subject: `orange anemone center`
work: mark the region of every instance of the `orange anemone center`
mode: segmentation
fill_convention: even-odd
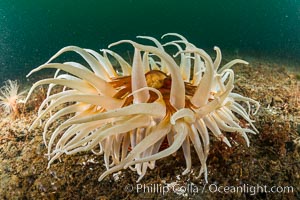
[[[175,109],[170,103],[170,94],[172,81],[171,76],[168,75],[161,71],[157,70],[151,70],[145,74],[146,81],[148,87],[151,87],[156,89],[159,90],[162,95],[168,111],[170,115],[171,114],[177,111]],[[123,106],[123,107],[129,105],[133,103],[133,97],[131,96],[127,96],[132,92],[131,81],[131,76],[123,76],[125,77],[120,77],[116,78],[111,82],[110,83],[113,87],[117,89],[118,91],[114,97],[119,99],[123,99],[126,98],[126,100]],[[185,91],[186,97],[185,95],[186,106],[184,106],[188,108],[192,107],[192,105],[189,99],[195,92],[196,88],[196,86],[194,86],[187,82],[185,82]],[[150,97],[148,101],[148,103],[154,102],[158,97],[157,96],[154,92],[150,91],[149,90]]]

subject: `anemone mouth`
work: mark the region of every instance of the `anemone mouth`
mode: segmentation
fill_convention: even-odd
[[[148,46],[127,40],[119,41],[109,46],[113,46],[125,42],[132,44],[134,50],[133,63],[129,64],[121,56],[110,50],[102,50],[102,55],[92,50],[71,46],[63,48],[46,63],[33,70],[28,74],[47,68],[53,68],[57,70],[53,78],[41,80],[34,84],[29,93],[27,99],[35,88],[43,84],[49,84],[47,96],[39,109],[37,118],[31,126],[31,129],[36,127],[41,120],[45,120],[43,138],[48,149],[49,165],[63,154],[73,154],[79,152],[92,150],[95,154],[103,154],[106,171],[102,174],[99,180],[112,173],[128,167],[140,176],[138,181],[142,179],[147,170],[155,168],[155,161],[175,153],[181,147],[187,164],[183,174],[190,172],[192,166],[191,147],[194,147],[201,165],[199,176],[204,173],[204,177],[207,182],[207,170],[206,161],[209,153],[210,135],[214,136],[230,147],[230,143],[223,133],[239,133],[249,146],[248,133],[257,133],[250,116],[253,103],[259,109],[259,103],[251,99],[232,92],[234,81],[234,72],[230,67],[237,63],[248,64],[241,60],[233,60],[219,69],[222,57],[220,49],[215,47],[217,55],[214,61],[205,51],[196,47],[179,34],[171,33],[163,36],[174,36],[180,39],[162,45],[159,41],[151,37],[139,36],[139,38],[153,41],[156,46]],[[58,63],[50,63],[54,58],[67,51],[74,51],[81,55],[89,65],[89,67],[74,62]],[[181,55],[179,63],[163,48],[169,45],[175,45],[178,49],[178,53],[174,56]],[[65,115],[72,115],[56,127],[54,131],[48,135],[49,127],[56,121]],[[119,62],[122,72],[117,74],[107,53]],[[239,118],[244,119],[255,131],[241,125]],[[64,89],[53,94],[53,88],[57,85],[63,85]],[[161,148],[164,140],[168,142],[168,148]],[[248,109],[242,106],[237,102],[243,102],[247,105]],[[100,147],[100,152],[94,151],[96,147]],[[63,109],[57,110],[59,105],[63,105]],[[153,55],[159,59],[154,60]]]
[[[145,73],[145,78],[147,83],[147,87],[155,88],[160,92],[166,105],[167,114],[170,116],[176,112],[176,108],[171,105],[170,100],[171,88],[172,80],[171,76],[159,70],[151,70]],[[126,99],[122,107],[124,107],[133,104],[133,97],[128,95],[132,93],[131,80],[132,76],[126,76],[122,77],[115,78],[109,83],[118,91],[113,98],[122,99]],[[197,87],[188,82],[184,82],[185,90],[185,108],[197,108],[191,103],[190,99],[195,93]],[[156,93],[152,91],[149,91],[150,97],[146,103],[153,103],[158,97]],[[208,100],[211,101],[212,99]]]

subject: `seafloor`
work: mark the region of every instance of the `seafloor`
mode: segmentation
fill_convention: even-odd
[[[22,112],[21,116],[14,121],[9,116],[0,118],[0,199],[300,199],[300,83],[299,66],[294,66],[295,70],[290,70],[283,64],[277,64],[270,61],[261,61],[254,58],[249,66],[235,66],[235,91],[245,96],[253,98],[261,103],[261,109],[253,118],[256,126],[260,133],[256,135],[249,135],[251,143],[249,148],[238,135],[231,135],[232,148],[226,147],[224,143],[218,141],[211,137],[210,155],[207,161],[209,174],[207,184],[204,183],[203,176],[199,180],[195,178],[200,168],[198,159],[194,152],[193,172],[185,176],[180,175],[185,168],[185,163],[181,149],[175,157],[171,156],[157,161],[155,170],[148,170],[146,175],[138,185],[136,181],[138,177],[135,172],[128,169],[109,177],[105,178],[102,182],[98,182],[98,178],[105,170],[102,156],[97,156],[89,152],[68,156],[63,156],[61,162],[57,161],[47,170],[46,148],[42,140],[42,128],[38,128],[32,131],[27,130],[36,116],[37,108],[43,97],[42,90],[38,91],[31,99],[26,108],[20,108]],[[243,192],[233,190],[239,186],[244,186]],[[262,192],[259,186],[266,188],[267,192]],[[216,186],[221,186],[220,191],[216,191]],[[222,186],[229,186],[228,191]],[[288,193],[286,186],[291,186]],[[271,192],[271,188],[278,191]],[[163,193],[167,188],[169,192]],[[143,187],[139,191],[137,187]]]

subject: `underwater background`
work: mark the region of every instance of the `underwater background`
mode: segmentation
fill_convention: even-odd
[[[300,0],[172,0],[59,0],[0,0],[0,199],[158,199],[176,200],[187,199],[245,199],[269,199],[276,200],[300,198]],[[232,92],[257,101],[261,105],[256,115],[250,115],[259,134],[248,134],[250,145],[237,133],[222,132],[232,145],[231,149],[214,136],[213,131],[209,131],[209,154],[207,158],[208,184],[206,188],[205,177],[196,178],[204,163],[199,159],[192,140],[188,138],[183,144],[191,147],[192,169],[190,173],[182,175],[183,170],[187,168],[186,153],[180,148],[175,155],[159,159],[155,168],[147,172],[141,183],[149,186],[158,184],[173,189],[166,195],[160,192],[141,192],[136,190],[138,175],[128,169],[113,174],[99,182],[98,177],[105,172],[107,160],[115,161],[91,151],[61,156],[59,162],[53,162],[51,168],[47,169],[49,154],[46,141],[53,139],[53,147],[79,139],[89,128],[89,124],[81,124],[69,132],[81,133],[67,138],[63,122],[70,123],[73,115],[63,108],[72,108],[72,96],[54,96],[61,91],[62,87],[52,88],[50,97],[46,86],[36,88],[25,105],[21,94],[16,100],[14,94],[5,95],[9,87],[3,82],[9,79],[20,81],[20,91],[27,93],[34,82],[54,75],[54,69],[41,70],[26,78],[27,74],[33,69],[44,63],[64,46],[74,45],[95,50],[107,48],[110,43],[125,39],[131,39],[143,44],[153,44],[153,42],[135,37],[139,35],[151,36],[164,43],[176,37],[159,39],[163,34],[172,32],[181,34],[198,47],[204,49],[215,60],[214,46],[220,47],[223,57],[221,66],[236,58],[248,61],[250,65],[238,64],[231,69],[235,72],[222,81],[226,84],[226,91],[234,85]],[[240,187],[238,186],[288,188],[292,187],[292,191],[264,192],[258,189],[254,193],[247,191],[228,193],[210,191],[209,185]],[[92,131],[87,137],[104,130],[119,128],[122,123],[134,123],[139,114],[135,114],[130,118],[116,117],[97,130]],[[253,112],[246,113],[238,107],[239,113],[235,110],[231,117],[226,109],[222,118],[231,118],[236,115],[235,123],[244,128],[254,129],[245,117]],[[222,108],[241,106],[247,108],[247,102],[233,102],[231,97],[226,102],[203,118],[212,119],[213,126],[224,127],[224,123],[217,124],[214,112]],[[131,63],[134,49],[127,43],[110,48]],[[163,85],[150,85],[159,88],[168,109],[173,107],[168,103],[171,79],[164,74]],[[81,56],[73,52],[67,52],[57,58],[52,62],[84,62]],[[187,89],[184,109],[191,108],[192,103],[189,97],[194,92],[193,85],[184,84]],[[219,102],[220,94],[212,91],[206,102]],[[199,187],[199,192],[179,192],[190,185]],[[118,152],[114,139],[109,141],[105,147],[113,146],[112,151],[105,149],[106,152]],[[161,145],[160,152],[170,148],[167,135]],[[37,115],[44,115],[39,126],[30,128],[34,121],[39,122]],[[124,79],[124,88],[129,90],[129,77]],[[94,112],[91,108],[77,117]],[[133,153],[134,146],[130,145],[127,152]],[[130,98],[123,106],[131,106]],[[55,106],[50,115],[44,113],[48,111]],[[174,184],[179,187],[178,194],[174,189]],[[137,141],[142,138],[144,134],[140,137],[131,137]],[[208,77],[220,79],[211,73]],[[106,110],[96,107],[95,112]],[[15,109],[7,110],[5,104]],[[154,71],[149,77],[160,73]],[[149,133],[158,129],[151,127]],[[63,100],[71,101],[59,105]],[[119,84],[116,78],[113,86]],[[57,118],[59,112],[65,114]],[[173,54],[171,47],[167,52]],[[45,126],[48,132],[43,134]],[[199,143],[205,143],[202,138]]]
[[[73,45],[96,50],[107,48],[108,44],[123,39],[134,39],[138,35],[145,35],[159,38],[164,34],[170,32],[176,32],[183,35],[191,42],[207,51],[213,51],[213,46],[219,46],[223,52],[235,55],[245,55],[265,59],[273,59],[294,63],[300,63],[300,0],[226,0],[222,1],[218,0],[203,1],[197,0],[178,1],[174,0],[119,0],[115,1],[105,0],[89,0],[85,1],[73,0],[58,1],[54,0],[43,1],[23,0],[16,1],[0,0],[0,83],[8,79],[17,79],[23,82],[27,81],[25,75],[32,69],[45,62],[55,53],[64,46]],[[132,52],[132,48],[122,45],[114,48],[119,54],[123,47],[125,56],[128,49]]]

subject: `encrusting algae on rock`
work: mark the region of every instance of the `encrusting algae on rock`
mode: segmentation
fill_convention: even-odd
[[[44,84],[49,84],[47,96],[38,111],[38,116],[30,128],[34,128],[42,123],[44,127],[43,138],[48,151],[49,162],[48,167],[63,154],[73,154],[79,152],[92,150],[95,154],[103,154],[106,170],[100,177],[99,180],[110,174],[128,167],[139,174],[139,182],[146,173],[148,168],[154,169],[156,160],[169,156],[182,147],[186,165],[183,175],[189,173],[192,167],[191,146],[196,150],[201,167],[198,178],[204,173],[204,177],[207,182],[207,170],[206,161],[209,153],[210,133],[230,147],[230,142],[224,133],[238,132],[249,147],[248,133],[254,134],[258,132],[249,116],[256,113],[259,108],[259,103],[254,100],[232,92],[234,85],[234,73],[231,67],[235,64],[249,64],[241,59],[234,60],[220,67],[222,56],[219,48],[215,46],[216,56],[214,62],[204,50],[198,48],[180,35],[175,33],[168,33],[161,38],[176,37],[176,40],[163,44],[154,38],[143,36],[137,37],[154,42],[155,46],[144,45],[128,40],[124,40],[111,44],[110,47],[123,43],[130,43],[134,48],[134,53],[132,66],[118,54],[108,49],[101,50],[102,54],[89,49],[84,49],[74,46],[65,47],[55,54],[49,61],[33,70],[28,75],[43,69],[50,68],[58,69],[53,78],[42,79],[34,84],[28,95],[27,100],[35,88]],[[76,62],[50,63],[57,57],[66,51],[73,51],[79,54],[88,63],[88,67]],[[48,136],[48,130],[52,123],[61,117],[72,114],[70,118],[64,121]],[[178,48],[178,52],[174,57],[180,56],[179,63],[165,50],[170,44]],[[117,72],[110,59],[110,56],[118,62],[121,68],[121,72]],[[62,90],[53,92],[56,85],[64,86]],[[168,142],[168,147],[164,149],[160,148],[165,140]],[[245,127],[240,121],[237,115],[248,123]],[[247,105],[246,109],[241,105]],[[58,110],[58,106],[64,106]]]

